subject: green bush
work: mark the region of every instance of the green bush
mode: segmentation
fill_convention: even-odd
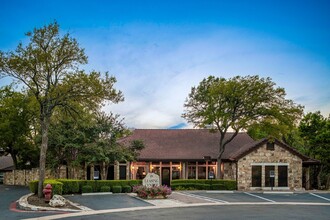
[[[38,180],[33,181],[29,182],[29,188],[31,193],[37,194],[38,188]]]
[[[123,187],[122,185],[122,192],[124,193],[128,193],[132,192],[132,187],[128,185],[124,185]]]
[[[70,194],[79,193],[80,189],[80,183],[79,185],[80,180],[68,179],[58,179],[56,180],[62,183],[63,183],[63,194]]]
[[[109,186],[103,186],[100,188],[100,192],[110,192],[111,187]]]
[[[50,184],[52,187],[52,195],[59,194],[57,195],[62,195],[63,193],[62,194],[63,190],[63,183],[57,181],[53,179],[46,179],[43,184],[43,188],[48,184]]]
[[[65,194],[84,193],[83,188],[85,186],[90,186],[91,190],[91,192],[101,192],[103,186],[107,186],[111,189],[115,186],[121,186],[123,192],[131,192],[133,187],[137,185],[141,185],[142,184],[142,180],[86,180],[66,179],[59,179],[55,180],[45,180],[44,186],[48,183],[50,183],[55,191],[56,194]],[[38,181],[31,181],[29,184],[30,191],[35,194],[37,193],[38,183]],[[51,183],[48,181],[52,181]],[[60,184],[60,186],[56,185]]]
[[[88,185],[84,185],[83,187],[82,185],[82,193],[89,193],[93,192],[92,186]]]
[[[221,180],[217,179],[213,180],[204,180],[198,179],[200,180],[190,179],[181,179],[179,180],[172,180],[171,185],[172,189],[176,190],[179,189],[179,190],[186,189],[193,189],[191,188],[198,190],[236,190],[236,181],[234,180]]]
[[[112,192],[115,193],[121,193],[122,191],[122,186],[116,186],[116,185],[112,187]]]
[[[43,184],[43,188],[45,188],[46,185],[49,184],[52,186],[52,195],[59,194],[57,195],[62,195],[63,193],[63,183],[57,181],[52,179],[46,179]],[[37,194],[38,190],[38,185],[39,181],[37,180],[33,181],[32,180],[29,184],[29,188],[31,192],[32,193]]]

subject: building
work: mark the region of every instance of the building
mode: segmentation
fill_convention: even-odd
[[[119,179],[119,177],[133,179],[141,179],[149,172],[154,172],[160,175],[162,184],[170,185],[170,181],[176,179],[208,179],[210,175],[220,172],[224,179],[232,179],[237,181],[238,190],[296,189],[304,187],[309,188],[309,166],[320,163],[303,155],[293,148],[277,140],[271,141],[264,139],[255,142],[247,133],[240,133],[227,145],[222,158],[221,170],[217,170],[217,159],[220,134],[217,132],[212,133],[208,130],[204,129],[185,129],[179,130],[157,129],[135,129],[131,135],[120,140],[120,143],[127,144],[131,141],[136,139],[143,140],[145,147],[141,152],[137,161],[120,165],[120,168],[114,165],[114,179]],[[228,133],[225,139],[231,137],[232,133]]]
[[[12,157],[9,155],[5,156],[1,156],[0,159],[0,183],[3,183],[4,179],[4,174],[5,172],[9,172],[13,170],[14,170],[14,165]]]

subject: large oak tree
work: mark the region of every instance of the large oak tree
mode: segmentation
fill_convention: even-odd
[[[42,138],[40,150],[40,161],[39,163],[40,173],[38,189],[38,196],[42,198],[42,189],[45,176],[45,169],[46,155],[48,144],[48,133],[51,117],[55,108],[62,107],[74,112],[74,105],[71,103],[77,103],[87,108],[93,109],[100,106],[106,99],[115,103],[123,100],[122,94],[118,91],[114,89],[115,78],[107,75],[101,78],[101,73],[97,72],[92,72],[87,74],[84,70],[80,69],[80,65],[87,63],[87,57],[77,41],[68,34],[60,34],[58,23],[54,22],[41,28],[35,28],[32,32],[28,32],[29,41],[25,47],[20,42],[15,51],[4,52],[0,52],[0,75],[14,78],[18,83],[22,83],[29,92],[34,95],[39,107],[39,117]]]
[[[238,76],[227,79],[220,77],[209,76],[208,78],[203,79],[197,87],[192,87],[191,91],[184,104],[185,110],[182,116],[196,127],[205,128],[209,128],[220,133],[219,142],[219,150],[217,158],[217,178],[221,178],[220,169],[222,157],[225,150],[226,145],[233,140],[239,131],[245,131],[251,126],[266,120],[270,123],[275,124],[285,116],[294,122],[302,116],[302,107],[296,104],[292,101],[284,98],[286,94],[284,89],[279,87],[275,87],[276,84],[269,78],[261,78],[258,76],[248,76],[244,77]],[[229,131],[233,132],[228,136]]]

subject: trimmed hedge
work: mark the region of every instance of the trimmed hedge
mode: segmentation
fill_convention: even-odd
[[[90,185],[86,185],[82,187],[82,193],[89,193],[93,192],[92,187]]]
[[[44,187],[47,183],[51,183],[48,181],[52,181],[51,184],[54,191],[54,186],[56,194],[69,194],[82,193],[83,191],[83,187],[86,186],[90,186],[91,190],[91,192],[100,192],[102,187],[105,186],[110,187],[111,190],[114,186],[121,186],[124,193],[125,192],[131,192],[133,187],[137,185],[141,185],[142,184],[142,180],[87,180],[65,179],[55,179],[57,180],[51,179],[53,180],[45,180],[44,185]],[[32,181],[29,183],[29,187],[31,192],[36,194],[37,192],[38,185],[38,181]],[[56,185],[60,184],[60,186]]]
[[[121,193],[122,191],[122,186],[121,186],[116,185],[112,187],[112,192],[115,193]]]
[[[110,192],[111,187],[109,186],[102,186],[100,190],[100,192]]]
[[[52,187],[52,195],[59,194],[57,195],[62,195],[63,193],[63,183],[60,182],[52,179],[45,179],[44,183],[43,184],[43,188],[48,184],[50,184]],[[37,194],[38,190],[38,180],[34,180],[36,181],[31,181],[29,184],[29,188],[32,193]]]
[[[128,185],[124,185],[123,187],[122,185],[122,192],[125,193],[131,193],[132,191],[132,187]]]
[[[62,183],[63,183],[63,194],[72,194],[79,193],[80,191],[80,189],[79,180],[67,179],[57,179],[57,181],[58,181]]]
[[[224,180],[220,179],[208,180],[204,180],[198,179],[200,180],[190,179],[181,179],[179,180],[172,180],[171,183],[171,188],[175,190],[176,188],[183,189],[187,189],[206,190],[236,190],[236,181],[234,180]]]

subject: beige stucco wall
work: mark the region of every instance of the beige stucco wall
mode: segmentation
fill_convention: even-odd
[[[291,190],[296,189],[302,189],[302,159],[288,151],[286,149],[275,144],[275,148],[274,151],[268,150],[266,148],[266,144],[238,160],[237,168],[238,166],[238,182],[237,182],[239,190],[250,190],[252,186],[252,165],[258,163],[262,166],[262,189],[266,189],[265,186],[265,165],[275,165],[275,187],[277,187],[278,181],[278,172],[277,165],[288,164],[288,186]],[[266,163],[263,165],[261,164]]]

